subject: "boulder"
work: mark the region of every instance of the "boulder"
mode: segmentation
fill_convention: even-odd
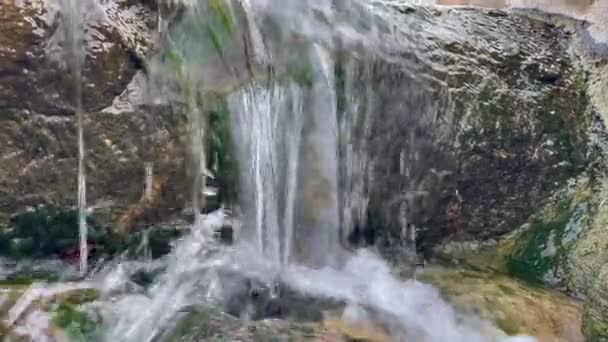
[[[6,223],[10,215],[31,206],[47,203],[66,209],[75,205],[77,166],[77,132],[74,112],[76,88],[72,68],[66,18],[67,8],[60,8],[61,1],[5,2],[0,3],[0,100],[1,137],[4,142],[0,148],[1,165],[0,170],[0,222]],[[121,219],[131,225],[135,205],[143,196],[145,162],[153,163],[153,182],[158,190],[155,194],[156,206],[161,196],[177,196],[164,187],[170,174],[176,175],[176,165],[183,161],[176,145],[181,136],[180,115],[174,115],[168,107],[157,106],[153,109],[131,107],[129,111],[102,110],[115,104],[115,98],[124,93],[137,71],[143,67],[143,61],[153,52],[157,16],[150,7],[137,1],[116,0],[102,3],[84,1],[74,5],[83,6],[84,33],[80,36],[84,58],[82,70],[82,108],[85,113],[84,132],[89,207],[107,218],[104,222],[116,223]]]
[[[60,8],[61,1],[37,1],[23,2],[1,2],[0,7],[0,44],[4,47],[0,51],[0,103],[1,118],[9,116],[10,110],[26,110],[31,113],[53,116],[65,116],[74,112],[76,88],[72,68],[75,64],[70,56],[71,51],[70,34],[66,16],[67,8]],[[152,37],[157,16],[141,4],[120,0],[108,2],[102,6],[90,1],[83,1],[73,6],[84,6],[75,10],[83,16],[83,37],[78,31],[74,33],[83,43],[75,49],[83,49],[85,53],[82,69],[83,109],[87,111],[101,110],[111,104],[113,99],[121,93],[141,65],[142,58],[149,54],[153,46]]]
[[[274,340],[281,341],[286,340],[309,341],[356,341],[377,342],[389,340],[389,336],[380,329],[371,325],[357,324],[349,324],[338,319],[330,319],[321,323],[299,323],[283,320],[265,320],[248,323],[216,310],[208,307],[199,307],[185,314],[177,320],[176,326],[165,334],[159,341],[166,342],[173,342],[186,340],[197,341],[212,340],[210,339],[250,342],[262,342]]]
[[[551,195],[571,178],[581,173],[587,164],[589,133],[594,117],[586,95],[586,75],[569,51],[576,34],[563,29],[549,16],[532,13],[474,9],[437,8],[431,9],[395,6],[389,15],[399,18],[398,42],[377,55],[362,53],[354,57],[345,54],[338,72],[338,105],[344,113],[344,124],[353,128],[346,139],[345,156],[363,166],[362,170],[344,171],[355,175],[345,185],[363,192],[363,205],[355,209],[368,215],[353,214],[359,220],[351,225],[374,231],[390,257],[398,255],[409,230],[416,229],[419,250],[430,251],[430,246],[449,236],[461,239],[490,239],[511,232],[527,221],[530,215],[542,208]],[[358,122],[347,122],[358,112]]]
[[[566,342],[585,341],[581,329],[581,324],[583,313],[583,303],[556,291],[542,289],[507,277],[493,273],[461,268],[446,269],[438,266],[429,266],[417,274],[418,280],[434,285],[439,289],[446,300],[453,304],[457,311],[466,314],[470,314],[493,322],[506,333],[510,335],[521,334],[535,337],[539,342],[560,341]]]

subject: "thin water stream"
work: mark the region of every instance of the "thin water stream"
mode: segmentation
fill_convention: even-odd
[[[62,28],[65,32],[65,58],[69,69],[73,77],[73,106],[76,118],[77,132],[78,156],[77,196],[78,218],[79,233],[80,245],[79,249],[80,261],[80,275],[85,277],[88,267],[87,222],[86,179],[86,169],[85,158],[86,152],[84,138],[84,112],[82,104],[83,89],[82,70],[84,63],[85,53],[85,14],[86,12],[84,2],[62,1],[61,4],[63,19]]]

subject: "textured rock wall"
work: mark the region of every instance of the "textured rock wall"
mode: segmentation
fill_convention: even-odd
[[[545,18],[533,18],[521,13],[510,13],[492,10],[446,9],[409,9],[404,7],[394,9],[404,24],[401,32],[404,49],[391,55],[391,59],[357,56],[349,74],[356,82],[370,82],[374,93],[366,100],[369,113],[365,123],[369,127],[357,126],[359,137],[367,128],[366,152],[369,157],[365,182],[369,197],[369,222],[358,222],[392,241],[403,241],[401,212],[405,209],[408,222],[418,228],[420,247],[425,248],[448,236],[488,239],[510,232],[522,224],[547,201],[551,194],[584,169],[587,163],[588,135],[592,117],[585,94],[585,76],[567,53],[573,36]],[[358,96],[366,96],[363,89]]]
[[[119,217],[129,222],[128,215],[135,215],[129,207],[138,202],[143,193],[144,179],[144,162],[154,162],[155,182],[167,182],[167,178],[184,179],[180,172],[184,156],[180,141],[185,118],[168,106],[158,105],[147,108],[141,104],[149,101],[136,81],[132,89],[125,90],[138,70],[143,66],[142,61],[152,53],[158,15],[140,2],[116,0],[100,3],[85,1],[79,4],[85,8],[85,34],[81,37],[85,56],[82,72],[85,144],[87,157],[86,166],[89,204],[101,214],[109,214],[114,222]],[[65,19],[58,10],[59,0],[0,3],[0,137],[3,141],[0,148],[0,222],[5,222],[8,216],[29,206],[48,203],[68,208],[76,204],[77,144],[74,112],[75,94],[74,80],[67,52]],[[117,108],[121,101],[115,99],[124,92],[123,98],[137,91],[142,101],[136,106]],[[164,196],[181,196],[183,189],[164,190]],[[169,198],[167,202],[184,203],[176,198]],[[174,211],[182,209],[162,206]],[[176,182],[176,187],[183,186],[183,182]],[[146,78],[140,73],[139,79]]]

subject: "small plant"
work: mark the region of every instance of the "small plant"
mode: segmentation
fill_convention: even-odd
[[[39,258],[53,256],[61,256],[77,247],[79,242],[78,229],[78,212],[74,209],[63,209],[51,206],[40,206],[15,215],[10,219],[10,227],[0,230],[0,255],[16,258]],[[88,217],[87,222],[89,230],[89,243],[108,249],[104,252],[114,252],[118,244],[116,235],[108,228],[97,223],[92,217]]]

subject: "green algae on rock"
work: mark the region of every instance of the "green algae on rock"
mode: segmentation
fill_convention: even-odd
[[[455,306],[458,311],[492,321],[509,335],[524,334],[536,337],[539,342],[580,342],[585,341],[580,329],[583,312],[583,303],[556,291],[546,290],[489,271],[477,271],[470,269],[448,269],[432,265],[417,274],[417,279],[431,284],[437,287],[446,299]]]

